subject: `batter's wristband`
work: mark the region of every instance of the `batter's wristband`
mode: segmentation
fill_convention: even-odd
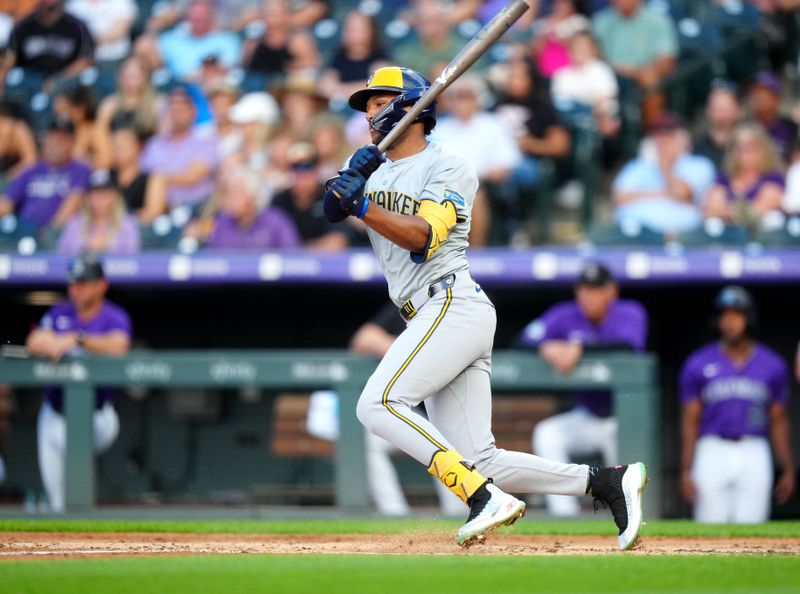
[[[365,198],[363,202],[363,205],[360,212],[357,216],[357,218],[362,219],[365,215],[367,211],[369,203],[369,199]]]

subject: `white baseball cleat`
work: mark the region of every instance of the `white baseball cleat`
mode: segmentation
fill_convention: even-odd
[[[466,522],[458,531],[455,538],[456,543],[460,546],[467,547],[485,540],[485,536],[500,526],[513,524],[516,520],[524,516],[526,504],[522,501],[506,493],[488,481],[473,495],[470,505],[470,514]]]
[[[616,524],[619,529],[618,544],[620,550],[629,550],[635,545],[643,522],[642,505],[643,493],[647,480],[647,470],[644,463],[638,462],[625,466],[599,469],[593,478],[591,493],[597,501],[601,502],[610,508]]]

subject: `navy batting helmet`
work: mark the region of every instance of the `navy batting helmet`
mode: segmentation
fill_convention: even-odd
[[[430,81],[421,74],[411,69],[393,66],[378,69],[369,78],[365,88],[355,92],[349,98],[349,106],[356,110],[366,112],[366,102],[371,95],[383,92],[398,93],[397,97],[388,104],[375,115],[371,122],[372,128],[384,134],[388,134],[405,114],[404,108],[414,104],[430,87]],[[425,134],[429,133],[434,128],[436,121],[436,101],[421,111],[415,122],[421,121],[425,123]]]
[[[751,295],[747,290],[740,286],[732,285],[723,288],[716,297],[714,303],[715,308],[718,313],[722,313],[725,309],[733,309],[744,313],[747,317],[749,330],[754,330],[757,320],[757,313],[755,303]]]

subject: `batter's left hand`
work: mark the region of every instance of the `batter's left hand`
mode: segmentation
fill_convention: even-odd
[[[349,162],[349,167],[354,169],[360,173],[367,180],[370,176],[386,159],[383,153],[376,146],[370,144],[362,147],[354,153]]]
[[[796,485],[796,480],[794,472],[794,469],[788,469],[783,471],[775,486],[774,491],[775,499],[778,504],[783,504],[790,500],[795,491]]]
[[[339,200],[342,210],[361,219],[366,212],[368,202],[363,192],[366,182],[366,178],[359,173],[356,169],[348,168],[342,172],[337,180],[331,185],[330,190]]]

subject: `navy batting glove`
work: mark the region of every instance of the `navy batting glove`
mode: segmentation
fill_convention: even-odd
[[[368,205],[368,201],[363,194],[366,180],[358,171],[352,168],[348,168],[341,173],[339,178],[331,185],[330,191],[338,197],[342,210],[361,219],[365,215]]]
[[[349,213],[343,210],[339,198],[335,195],[331,189],[330,189],[325,192],[323,203],[323,210],[327,219],[333,223],[339,222],[345,219],[349,216]]]
[[[370,144],[362,147],[354,153],[349,162],[349,167],[355,169],[366,179],[386,160],[385,156],[376,146]]]

